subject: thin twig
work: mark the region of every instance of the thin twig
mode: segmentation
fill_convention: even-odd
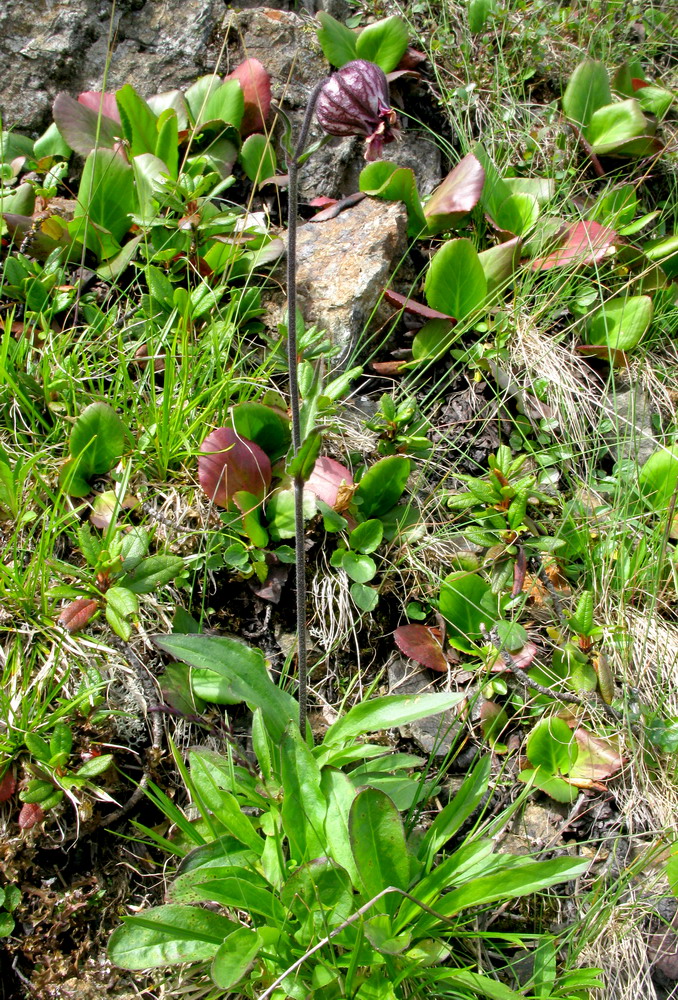
[[[481,630],[488,640],[497,650],[508,668],[525,687],[533,689],[539,693],[555,700],[571,704],[576,704],[589,710],[594,706],[599,708],[616,722],[623,720],[623,715],[600,698],[584,699],[577,695],[562,691],[558,691],[531,679],[518,665],[508,650],[503,647],[495,629],[488,632],[485,626],[481,623]]]

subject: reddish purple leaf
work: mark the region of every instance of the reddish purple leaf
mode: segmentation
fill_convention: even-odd
[[[581,266],[593,264],[605,257],[609,249],[618,239],[618,234],[612,229],[590,220],[569,225],[559,239],[557,248],[544,257],[533,260],[530,267],[534,270],[545,270],[560,266]]]
[[[77,101],[93,111],[98,115],[100,112],[117,123],[121,122],[118,106],[114,94],[91,91],[83,92],[78,95]]]
[[[82,597],[74,600],[65,607],[61,612],[58,618],[58,623],[65,627],[71,634],[75,633],[87,625],[98,609],[99,605],[96,600]]]
[[[271,102],[271,91],[270,76],[261,63],[256,58],[250,58],[241,63],[232,73],[225,77],[225,80],[235,79],[239,82],[243,92],[245,105],[243,118],[240,127],[240,131],[243,136],[264,131],[264,125],[269,114]]]
[[[631,85],[634,92],[636,92],[641,89],[651,86],[651,85],[648,81],[638,78],[631,78]]]
[[[13,796],[17,786],[17,782],[11,766],[0,779],[0,803],[5,802]]]
[[[357,204],[367,196],[362,192],[356,192],[331,204],[317,213],[309,219],[309,222],[314,223],[327,221],[336,217],[343,211]]]
[[[259,498],[263,498],[271,482],[272,476],[270,460],[261,448],[253,442],[241,437],[231,428],[221,427],[214,431],[204,440],[198,462],[198,476],[201,487],[215,504],[222,507],[228,507],[235,493],[245,491]]]
[[[424,214],[427,218],[430,226],[438,229],[446,228],[455,224],[472,210],[479,201],[485,178],[485,172],[481,164],[475,156],[468,154],[455,167],[435,190],[424,209]]]
[[[107,115],[101,114],[63,92],[57,95],[53,105],[53,118],[62,136],[74,151],[86,158],[95,146],[113,148],[121,134],[121,125]]]
[[[395,641],[398,647],[406,656],[427,667],[438,672],[445,672],[447,668],[447,663],[439,637],[439,630],[421,624],[412,624],[396,628],[394,635]]]
[[[427,319],[444,319],[449,320],[453,323],[458,322],[455,318],[431,308],[414,300],[388,289],[384,290],[384,297],[387,301],[409,313],[420,316]]]
[[[41,806],[37,803],[25,803],[22,807],[18,819],[19,826],[23,831],[31,828],[41,821],[44,817],[44,812]]]
[[[334,508],[342,498],[342,494],[353,487],[353,479],[351,473],[344,465],[329,457],[323,456],[316,461],[313,471],[305,484],[305,489],[330,506]]]
[[[377,362],[370,363],[370,367],[378,374],[391,376],[401,374],[408,362],[401,360],[393,360],[395,361]]]
[[[397,69],[402,70],[409,70],[413,69],[428,58],[425,53],[412,47],[408,46],[398,65]]]

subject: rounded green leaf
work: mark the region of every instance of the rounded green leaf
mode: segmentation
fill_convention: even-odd
[[[540,721],[531,732],[527,741],[527,756],[531,764],[536,767],[540,767],[547,773],[552,775],[567,774],[577,759],[578,753],[578,745],[571,729],[563,720],[557,717],[551,717]]]
[[[359,35],[356,44],[356,57],[378,64],[385,73],[389,73],[396,68],[407,48],[409,33],[408,27],[400,17],[394,15],[367,26]]]
[[[602,62],[591,60],[586,60],[577,66],[570,79],[562,99],[564,113],[569,120],[583,127],[588,124],[594,112],[611,102],[612,98],[607,70]]]
[[[430,319],[421,327],[415,336],[412,345],[412,356],[415,361],[427,359],[436,360],[444,356],[458,338],[459,334],[455,328],[455,324],[449,320],[441,319]]]
[[[494,221],[499,228],[519,236],[524,234],[535,225],[539,216],[539,205],[534,195],[524,192],[514,192],[501,202],[497,211],[493,217]]]
[[[360,611],[367,613],[373,611],[377,604],[379,599],[379,594],[377,590],[362,583],[354,582],[350,588],[350,593],[353,600]]]
[[[118,461],[122,455],[127,431],[122,421],[111,406],[102,402],[95,402],[86,407],[76,421],[71,432],[69,447],[72,458],[61,470],[60,482],[65,491],[74,496],[86,496],[90,491],[88,480],[94,476],[107,473]]]
[[[354,32],[323,10],[319,10],[316,16],[322,27],[317,32],[317,36],[325,56],[331,65],[340,68],[349,62],[357,58],[356,49],[357,38]]]
[[[379,461],[366,472],[360,481],[355,493],[355,498],[359,503],[360,515],[366,519],[386,513],[396,504],[401,497],[410,473],[410,460],[402,456],[389,456]]]
[[[429,307],[445,313],[459,320],[481,307],[485,301],[487,293],[487,281],[475,247],[469,239],[456,239],[445,243],[432,259],[425,280],[425,296]]]
[[[364,553],[370,553],[376,550],[381,543],[383,536],[383,525],[380,520],[373,518],[359,524],[349,535],[349,544],[352,549]]]
[[[239,156],[240,163],[247,177],[254,183],[259,184],[263,181],[274,176],[276,172],[277,162],[275,151],[269,139],[261,133],[255,133],[247,138],[243,144]]]
[[[626,143],[641,136],[650,135],[652,131],[636,99],[628,100],[602,107],[593,114],[586,130],[586,137],[596,155],[609,153]]]
[[[668,448],[663,448],[653,453],[645,463],[642,468],[639,475],[639,483],[643,493],[652,506],[658,509],[667,508],[671,502],[678,489],[678,444]]]
[[[108,952],[111,961],[117,966],[130,970],[143,970],[188,962],[203,961],[213,958],[223,941],[237,927],[232,921],[221,915],[201,908],[176,904],[171,904],[150,909],[139,915],[126,918],[126,922],[114,931],[109,941]]]
[[[493,597],[490,585],[477,574],[460,571],[448,575],[443,582],[439,597],[439,611],[449,624],[448,640],[454,647],[471,653],[482,638],[481,625],[491,628],[498,615],[497,609],[490,604]]]
[[[641,295],[637,296],[619,296],[604,303],[593,315],[587,323],[587,342],[594,345],[605,345],[614,350],[629,350],[638,344],[651,325],[653,314],[653,302],[649,296]]]

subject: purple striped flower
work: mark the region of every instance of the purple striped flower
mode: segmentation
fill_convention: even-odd
[[[384,145],[399,138],[396,113],[390,106],[388,83],[384,72],[375,64],[365,60],[355,60],[346,64],[332,75],[321,91],[316,106],[316,112],[319,123],[327,133],[337,136],[361,135],[366,138],[365,160],[370,161],[378,159]]]

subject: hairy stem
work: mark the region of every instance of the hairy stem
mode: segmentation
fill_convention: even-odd
[[[326,81],[322,79],[316,86],[310,95],[297,144],[288,160],[288,226],[287,271],[288,316],[287,333],[288,363],[293,453],[296,457],[301,444],[300,405],[297,368],[298,360],[296,318],[296,246],[298,199],[298,180],[299,162],[306,144],[316,102],[320,92]],[[307,668],[306,623],[305,535],[303,513],[303,477],[299,474],[294,477],[295,515],[295,540],[296,600],[298,679],[299,723],[303,736],[306,731],[308,672]]]

